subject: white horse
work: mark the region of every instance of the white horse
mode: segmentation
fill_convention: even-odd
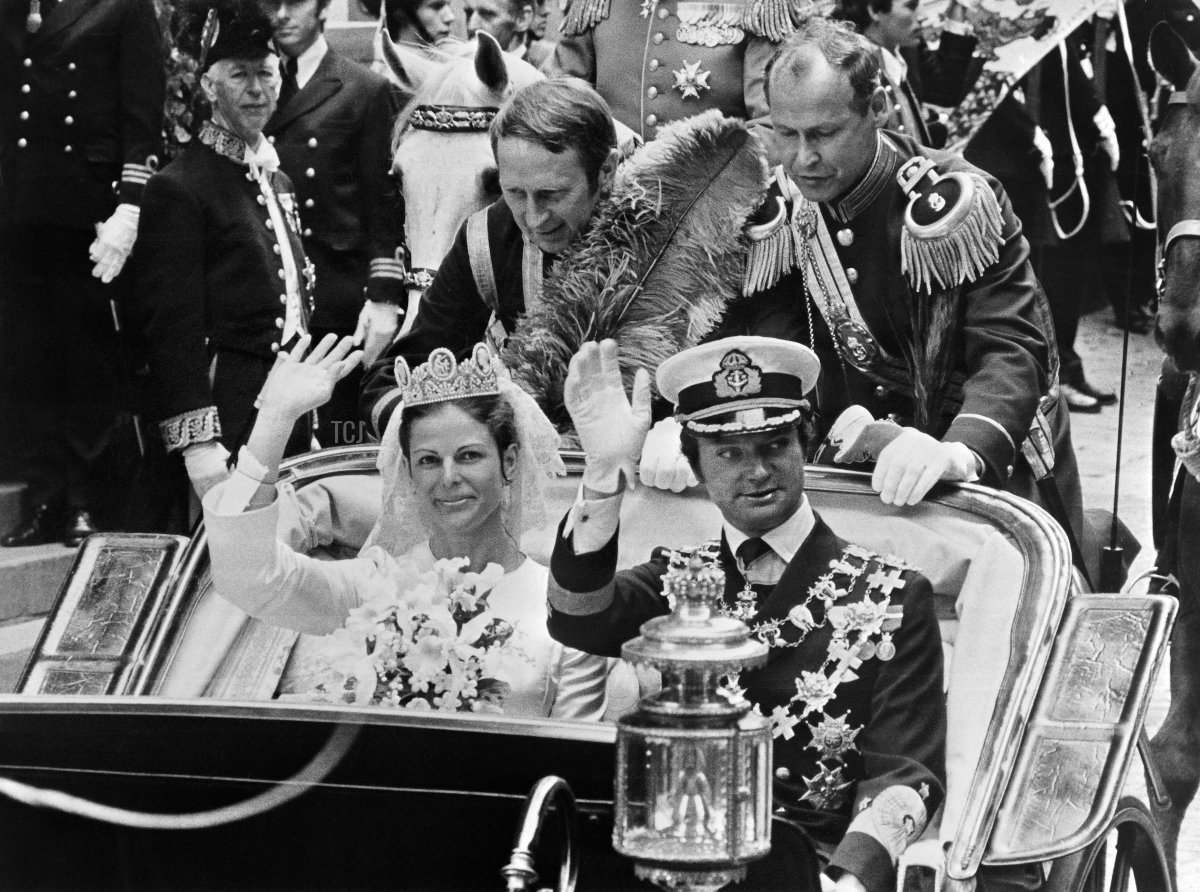
[[[525,61],[503,52],[492,36],[480,31],[475,42],[464,44],[463,55],[446,54],[442,59],[432,58],[428,51],[408,50],[392,42],[384,31],[382,48],[388,76],[413,97],[397,120],[393,140],[393,169],[400,182],[405,212],[405,236],[409,254],[409,311],[406,325],[410,325],[418,306],[419,297],[451,246],[458,229],[470,214],[499,198],[498,179],[487,129],[500,106],[511,93],[542,78],[540,73]]]

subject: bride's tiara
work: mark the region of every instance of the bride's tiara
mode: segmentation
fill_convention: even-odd
[[[404,358],[398,357],[395,362],[395,377],[402,394],[402,405],[407,408],[420,405],[443,402],[473,397],[499,395],[495,356],[486,344],[480,343],[475,346],[469,359],[458,363],[452,351],[443,347],[436,348],[430,353],[428,361],[411,370]]]

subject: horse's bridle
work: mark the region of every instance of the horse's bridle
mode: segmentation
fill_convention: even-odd
[[[1177,240],[1183,238],[1200,238],[1200,219],[1191,218],[1179,221],[1170,228],[1167,235],[1160,248],[1158,266],[1158,277],[1157,288],[1160,299],[1164,296],[1166,283],[1166,262],[1172,244]],[[1168,107],[1172,105],[1189,105],[1189,100],[1187,91],[1172,91],[1169,95],[1166,103]]]
[[[413,110],[408,124],[415,129],[443,132],[487,132],[498,112],[498,107],[490,107],[424,104],[418,106]]]

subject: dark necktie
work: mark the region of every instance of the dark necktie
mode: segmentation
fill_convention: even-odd
[[[278,108],[284,108],[298,91],[299,87],[297,78],[298,68],[298,59],[294,57],[288,57],[285,62],[278,102]]]
[[[760,537],[751,537],[738,546],[736,554],[742,568],[746,570],[760,557],[771,551],[771,547]]]

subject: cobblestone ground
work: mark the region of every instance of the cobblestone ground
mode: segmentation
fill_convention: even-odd
[[[1150,495],[1150,439],[1155,389],[1162,358],[1150,335],[1131,335],[1129,349],[1125,419],[1121,465],[1119,514],[1144,545],[1132,568],[1131,578],[1153,564]],[[1113,406],[1096,415],[1072,414],[1072,433],[1082,476],[1085,506],[1111,508],[1113,500],[1118,414]],[[1082,320],[1075,347],[1084,361],[1087,376],[1095,386],[1117,389],[1121,378],[1122,332],[1110,324],[1111,316],[1105,309]],[[1200,802],[1192,807],[1181,832],[1178,865],[1179,892],[1200,892]],[[1165,665],[1153,698],[1147,725],[1152,734],[1160,724],[1169,704],[1169,690]],[[1140,762],[1135,762],[1127,785],[1129,792],[1145,799]]]

